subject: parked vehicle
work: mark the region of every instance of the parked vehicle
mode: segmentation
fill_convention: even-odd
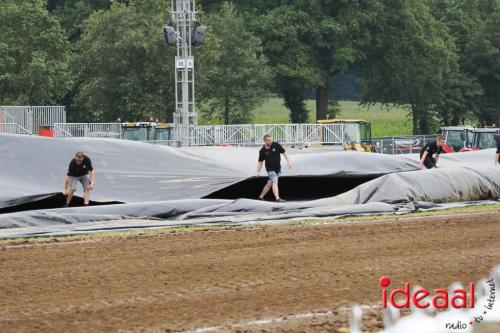
[[[449,126],[441,128],[442,134],[444,136],[446,143],[442,149],[447,153],[457,152],[469,150],[472,148],[474,139],[474,132],[475,128],[471,126]]]
[[[316,122],[322,124],[344,124],[344,133],[343,131],[344,138],[343,142],[347,142],[344,146],[344,150],[351,151],[373,152],[372,138],[371,134],[371,124],[365,120],[355,119],[333,119],[329,120],[320,120]]]

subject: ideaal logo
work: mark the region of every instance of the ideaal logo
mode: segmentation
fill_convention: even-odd
[[[484,320],[489,311],[493,310],[495,299],[495,282],[493,278],[486,281],[489,290],[486,293],[480,300],[479,308],[476,308],[476,300],[475,295],[476,287],[473,281],[469,283],[468,289],[462,288],[457,288],[452,290],[442,289],[434,289],[432,292],[424,288],[420,288],[412,289],[410,283],[406,282],[403,288],[399,288],[393,289],[389,294],[387,289],[390,285],[391,281],[389,277],[384,276],[379,279],[379,284],[382,288],[382,308],[387,308],[388,304],[397,309],[409,309],[411,304],[418,309],[425,309],[431,307],[440,310],[452,308],[462,310],[468,309],[473,318],[464,318],[464,322],[446,323],[445,326],[448,329],[467,329],[469,325],[480,323]]]
[[[397,288],[391,291],[388,296],[386,288],[390,285],[391,281],[388,277],[383,277],[379,279],[379,283],[382,288],[382,307],[387,308],[388,299],[392,306],[399,309],[406,308],[410,309],[410,301],[416,308],[423,309],[432,306],[437,309],[446,309],[450,306],[456,308],[467,308],[467,302],[470,308],[474,308],[475,296],[475,287],[474,282],[470,282],[469,287],[469,292],[464,289],[456,289],[453,291],[453,295],[449,295],[448,290],[444,289],[435,289],[434,294],[424,288],[419,288],[410,292],[411,286],[409,282],[406,282],[404,289],[400,288]],[[396,301],[397,296],[402,296],[403,300]],[[432,296],[431,301],[427,301],[429,296]]]

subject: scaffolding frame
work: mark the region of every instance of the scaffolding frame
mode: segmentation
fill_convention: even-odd
[[[177,54],[175,58],[175,91],[176,99],[175,110],[173,119],[176,130],[176,140],[181,142],[182,146],[188,146],[193,144],[190,134],[190,126],[197,126],[197,117],[195,99],[195,66],[194,57],[192,53],[192,37],[193,29],[197,20],[197,16],[195,0],[171,0],[171,20],[174,25],[177,35]]]

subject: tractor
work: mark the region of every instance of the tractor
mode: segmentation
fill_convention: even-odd
[[[451,126],[442,128],[442,133],[446,140],[446,144],[443,149],[446,153],[455,152],[461,152],[485,149],[494,148],[496,147],[496,139],[500,130],[500,128],[491,128],[487,127],[483,128],[476,128],[469,126]]]
[[[374,151],[374,146],[372,145],[371,130],[371,124],[365,120],[353,119],[332,119],[330,120],[320,120],[316,123],[323,124],[343,124],[343,136],[342,141],[346,143],[344,146],[344,150],[349,151],[372,152]],[[329,128],[324,128],[321,133],[322,137],[322,141],[328,144],[328,138],[331,134]]]
[[[474,137],[473,144],[470,150],[475,150],[495,148],[497,147],[497,139],[499,134],[500,128],[478,128],[474,130]]]
[[[442,134],[445,139],[446,144],[444,145],[443,150],[447,153],[466,151],[471,150],[473,144],[474,136],[474,132],[475,128],[471,126],[449,126],[441,128]]]
[[[123,139],[137,141],[164,141],[173,139],[173,127],[169,124],[164,123],[148,122],[139,122],[135,123],[122,123],[123,135]]]

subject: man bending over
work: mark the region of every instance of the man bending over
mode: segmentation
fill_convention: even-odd
[[[67,194],[65,207],[68,207],[70,204],[77,187],[78,181],[82,184],[84,192],[84,206],[88,206],[90,199],[90,192],[93,188],[95,184],[95,173],[90,159],[81,152],[77,152],[74,158],[70,162],[64,186],[64,193]],[[69,191],[67,190],[69,185]]]
[[[437,163],[439,159],[439,155],[443,152],[443,146],[445,141],[443,136],[438,136],[436,141],[430,142],[425,145],[421,150],[420,155],[420,163],[419,168],[422,169],[424,165],[428,169],[432,168],[437,167]]]

